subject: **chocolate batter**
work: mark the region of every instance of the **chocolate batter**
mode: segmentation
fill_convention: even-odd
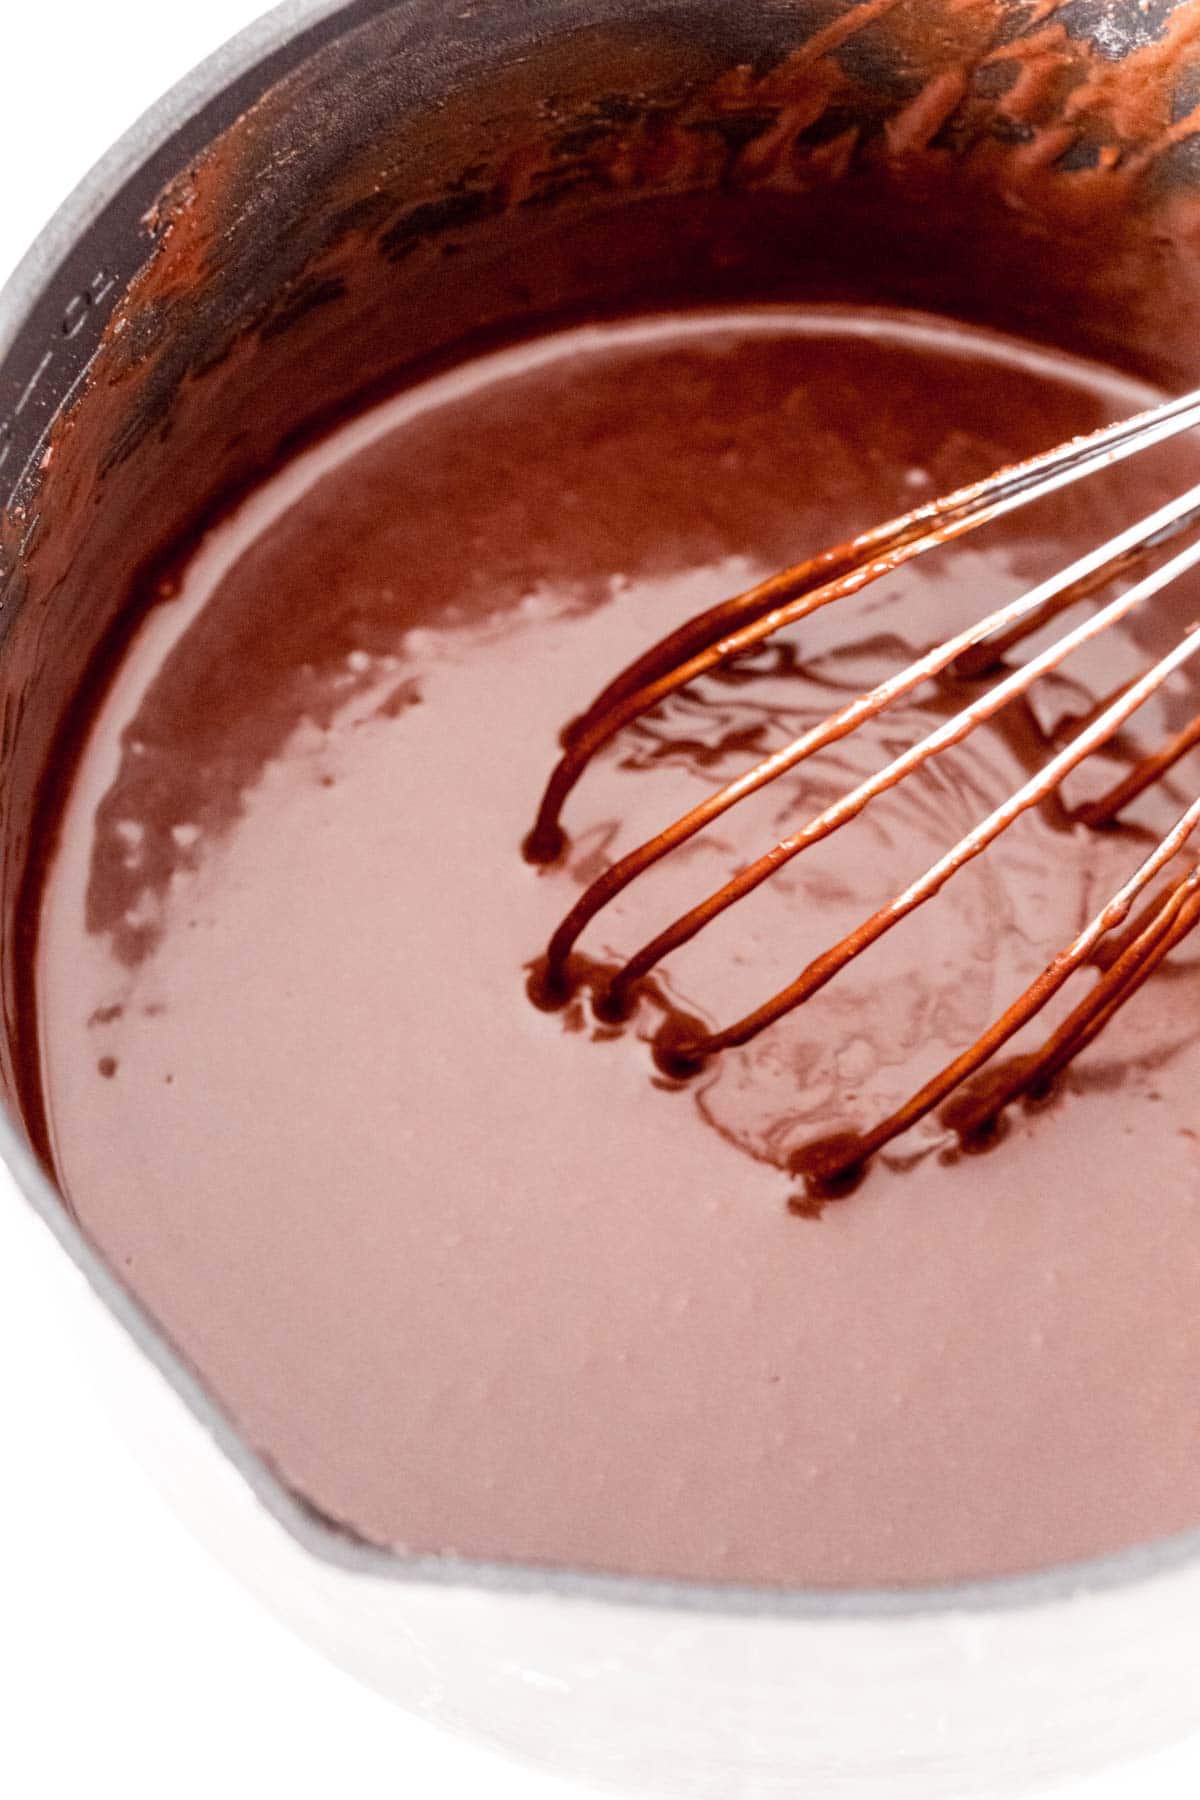
[[[858,1192],[811,1222],[788,1213],[795,1150],[812,1136],[870,1124],[982,1029],[1111,892],[1194,791],[1195,757],[1103,835],[1072,824],[1062,803],[1032,815],[810,1005],[684,1084],[655,1072],[653,1000],[623,1026],[599,1025],[581,995],[557,1013],[531,1007],[525,977],[557,922],[605,863],[775,744],[1196,478],[1195,449],[1160,451],[906,570],[675,698],[616,741],[570,801],[565,859],[539,871],[519,851],[563,726],[619,668],[674,624],[771,570],[987,470],[1151,402],[1154,394],[1103,369],[921,316],[796,308],[659,318],[566,333],[479,360],[384,403],[278,472],[164,578],[93,716],[43,884],[36,975],[43,1123],[56,1173],[78,1216],[285,1479],[314,1506],[369,1540],[414,1549],[724,1581],[856,1585],[985,1575],[1095,1554],[1199,1522],[1200,947],[1186,945],[1041,1106],[1014,1110],[998,1145],[969,1157],[935,1117],[879,1157]],[[938,760],[702,934],[660,972],[674,1005],[711,1022],[739,1016],[906,883],[1017,784],[1096,702],[1174,640],[1196,609],[1196,590],[1174,594],[1037,688],[1032,703]],[[698,837],[604,913],[586,947],[613,961],[962,702],[961,683],[924,690]],[[1197,710],[1186,671],[1112,752],[1072,781],[1075,802]]]

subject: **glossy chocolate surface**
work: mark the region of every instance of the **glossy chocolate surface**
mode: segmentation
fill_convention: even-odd
[[[814,1004],[681,1089],[655,1082],[651,1006],[620,1031],[597,1027],[582,1003],[544,1015],[525,998],[525,968],[599,863],[830,705],[1195,478],[1195,450],[1165,451],[909,571],[667,705],[608,753],[572,803],[565,865],[536,873],[519,851],[561,724],[662,630],[769,569],[967,478],[1146,403],[1148,391],[1118,374],[927,318],[799,307],[663,317],[530,341],[389,400],[289,463],[186,556],[130,641],[93,716],[43,893],[37,971],[41,1084],[53,1164],[78,1217],[290,1486],[356,1534],[397,1547],[731,1581],[870,1586],[1026,1569],[1111,1549],[1200,1520],[1193,1398],[1200,1373],[1196,950],[1183,951],[1042,1108],[1018,1112],[989,1154],[967,1157],[936,1119],[882,1157],[859,1192],[812,1222],[788,1215],[789,1157],[804,1136],[871,1115],[981,1028],[1110,891],[1185,796],[1193,760],[1116,833],[1085,833],[1049,805]],[[667,971],[678,1004],[711,1017],[753,1002],[922,868],[1190,618],[1195,590],[1178,594],[1050,680],[1021,715],[977,735],[753,897],[735,930],[698,939]],[[594,953],[614,955],[956,703],[944,686],[897,710],[717,828],[606,916]],[[1186,681],[1088,779],[1097,786],[1196,705]]]

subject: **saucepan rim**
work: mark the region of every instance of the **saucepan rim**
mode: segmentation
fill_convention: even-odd
[[[90,1242],[29,1147],[10,1108],[0,1102],[0,1155],[23,1195],[110,1313],[206,1430],[270,1515],[305,1550],[323,1562],[353,1572],[404,1581],[738,1617],[843,1621],[1037,1609],[1106,1590],[1131,1589],[1200,1564],[1200,1528],[1096,1558],[1017,1575],[925,1586],[839,1590],[730,1586],[628,1576],[556,1566],[478,1561],[453,1556],[405,1554],[366,1543],[322,1515],[286,1486],[272,1466],[246,1441],[186,1359]],[[123,134],[58,208],[0,291],[0,370],[33,328],[39,304],[68,255],[84,240],[117,194],[153,162],[163,159],[188,127],[257,75],[283,73],[325,42],[407,0],[284,0],[224,44],[167,92]]]

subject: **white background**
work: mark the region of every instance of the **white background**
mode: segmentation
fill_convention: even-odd
[[[12,1800],[59,1800],[82,1793],[119,1794],[126,1800],[191,1800],[192,1795],[334,1797],[339,1800],[486,1795],[491,1800],[579,1800],[579,1790],[518,1769],[436,1734],[355,1685],[278,1625],[221,1570],[178,1523],[95,1403],[83,1350],[69,1329],[74,1272],[0,1170],[0,1399],[4,1433],[0,1481],[0,1794]],[[260,10],[253,0],[103,0],[0,0],[0,279],[7,274],[56,205],[116,136],[167,87]],[[1192,1800],[1200,1793],[1199,1743],[1070,1790],[1072,1800]]]

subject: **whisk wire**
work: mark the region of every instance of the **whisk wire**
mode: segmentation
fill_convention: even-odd
[[[766,1002],[727,1028],[671,1045],[671,1061],[698,1062],[723,1049],[741,1045],[814,995],[848,964],[943,887],[956,874],[979,855],[1024,812],[1044,799],[1075,767],[1102,745],[1169,676],[1200,649],[1200,627],[1194,628],[1174,650],[1153,666],[1127,694],[939,859],[920,878],[810,964],[792,982]]]
[[[683,624],[623,670],[569,728],[525,848],[530,861],[552,861],[564,848],[561,809],[590,762],[624,727],[700,677],[938,545],[1200,424],[1199,390],[957,490],[780,573]],[[1178,878],[1128,926],[1130,911],[1200,827],[1200,797],[1192,803],[1113,897],[988,1029],[887,1117],[866,1132],[846,1133],[808,1145],[791,1162],[813,1185],[838,1180],[949,1098],[945,1118],[964,1136],[989,1127],[1014,1097],[1051,1081],[1106,1025],[1200,921],[1200,861]],[[957,680],[984,673],[1062,612],[1131,574],[1150,555],[1200,523],[1200,484],[1170,501],[1016,599],[931,649],[766,757],[616,861],[578,899],[551,938],[534,991],[551,1004],[573,991],[573,951],[590,922],[640,875],[735,806],[948,669]],[[684,1077],[720,1051],[744,1044],[827,985],[854,959],[937,893],[1025,813],[1055,795],[1069,775],[1108,742],[1200,649],[1200,624],[1192,624],[1169,652],[1092,707],[1063,747],[908,887],[805,966],[793,981],[732,1024],[708,1031],[671,1016],[655,1040],[655,1058],[669,1073]],[[854,820],[870,803],[1025,695],[1044,676],[1200,564],[1200,541],[1193,542],[1139,579],[781,841],[649,940],[593,992],[593,1005],[604,1018],[625,1016],[638,987],[662,960],[806,850]],[[1110,935],[1126,924],[1094,986],[1035,1054],[1019,1057],[977,1094],[963,1088],[1054,996]],[[1105,826],[1200,744],[1199,713],[1106,792],[1068,815],[1079,829]]]
[[[1017,626],[1041,621],[1047,607],[1065,595],[1073,605],[1112,578],[1113,568],[1124,564],[1150,534],[1159,544],[1200,518],[1199,485],[1033,589],[912,662],[907,668],[860,696],[689,810],[658,834],[624,855],[589,887],[555,933],[547,952],[546,978],[551,988],[563,984],[570,953],[586,926],[640,875],[746,798],[821,751],[835,744],[934,676],[959,662],[965,652],[1001,633],[1014,642]],[[619,1014],[631,988],[664,955],[681,944],[725,906],[719,903],[710,914],[706,903],[643,949],[618,975],[606,995],[605,1011]],[[1064,658],[1093,630],[1065,641],[1060,652],[1040,668],[1030,664],[1027,685]],[[1113,604],[1121,609],[1105,619],[1108,624],[1156,590],[1142,586]],[[968,730],[1000,709],[1020,690],[1021,670],[990,712],[978,712]],[[754,867],[764,880],[786,857],[782,846]],[[894,785],[909,769],[890,764],[884,786]],[[744,889],[729,883],[729,904],[759,883],[755,878]],[[793,855],[807,845],[797,842]],[[747,871],[735,881],[750,879]]]
[[[616,976],[611,987],[623,996],[670,952],[690,940],[708,923],[774,875],[785,864],[858,816],[870,803],[934,757],[961,742],[1089,640],[1093,640],[1200,561],[1198,542],[1089,618],[1069,634],[931,732],[794,834],[780,843],[675,922],[630,958]],[[1078,764],[1110,738],[1200,645],[1200,633],[1193,631],[1078,734],[1066,748],[932,868],[912,890],[914,906],[938,890],[946,878],[994,840],[1021,813],[1045,799]],[[908,896],[897,896],[897,907]]]
[[[742,654],[776,632],[855,592],[927,552],[1160,442],[1200,423],[1200,393],[1178,398],[952,492],[771,577],[670,633],[608,686],[568,731],[564,755],[551,776],[524,850],[532,862],[554,861],[563,848],[561,809],[594,755],[636,718],[731,657]]]
[[[1200,825],[1200,800],[1196,799],[1117,893],[1029,985],[1000,1018],[894,1111],[867,1132],[843,1135],[811,1145],[796,1158],[796,1170],[823,1184],[837,1181],[935,1110],[983,1067],[1048,1005],[1076,972],[1091,958],[1101,942],[1127,920],[1135,901],[1183,850]],[[1079,1048],[1083,1025],[1093,1021],[1098,995],[1104,1006],[1104,1017],[1133,992],[1126,986],[1137,959],[1129,953],[1141,944],[1145,978],[1157,964],[1149,962],[1146,947],[1151,940],[1165,954],[1174,945],[1196,919],[1190,909],[1200,881],[1200,866],[1181,879],[1091,994],[1061,1027],[1038,1058],[1022,1059],[1003,1082],[991,1085],[986,1096],[958,1112],[955,1125],[963,1136],[977,1136],[1016,1096],[1057,1073],[1057,1059],[1068,1042]]]

